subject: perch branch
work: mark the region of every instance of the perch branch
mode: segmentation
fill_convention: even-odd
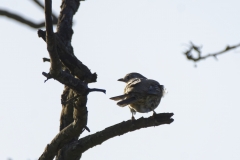
[[[227,45],[229,46],[225,46],[227,47],[221,51],[215,53],[211,53],[204,56],[202,54],[201,48],[202,48],[201,46],[197,46],[191,42],[190,43],[190,48],[186,51],[184,53],[187,59],[188,59],[195,62],[206,59],[210,57],[214,57],[217,61],[217,56],[225,53],[238,47],[240,47],[240,44],[235,45],[231,46]],[[198,56],[194,57],[192,52],[195,51],[198,54],[196,55]]]
[[[121,122],[121,123],[114,125],[94,134],[84,137],[75,142],[70,146],[68,148],[66,152],[67,156],[65,157],[71,157],[71,155],[81,154],[87,150],[106,141],[111,138],[125,134],[139,129],[144,128],[166,124],[170,124],[174,121],[171,117],[173,116],[173,113],[161,113],[155,115],[154,118],[152,116],[147,118],[140,118],[134,121],[130,120]],[[67,159],[70,160],[72,159]]]

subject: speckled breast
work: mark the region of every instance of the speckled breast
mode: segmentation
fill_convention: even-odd
[[[158,106],[161,100],[161,97],[153,95],[150,95],[145,98],[140,99],[136,102],[129,105],[129,109],[130,108],[136,111],[137,112],[144,113],[152,111]]]

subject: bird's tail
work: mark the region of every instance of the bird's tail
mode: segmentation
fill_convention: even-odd
[[[162,92],[162,97],[166,96],[168,93],[168,91],[164,85],[160,85],[162,86],[162,90],[163,94]]]
[[[123,95],[112,97],[109,99],[114,100],[116,101],[121,100],[127,97],[128,95],[129,94],[125,94]]]
[[[135,97],[131,97],[126,99],[125,99],[117,103],[118,106],[123,107],[124,107],[136,101],[137,99]]]

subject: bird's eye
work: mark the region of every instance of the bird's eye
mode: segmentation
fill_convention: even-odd
[[[127,76],[126,79],[129,80],[130,78],[131,77]]]

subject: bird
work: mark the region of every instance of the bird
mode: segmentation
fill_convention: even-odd
[[[124,107],[128,105],[132,114],[132,120],[135,120],[134,116],[136,112],[145,113],[152,111],[153,111],[153,116],[157,115],[156,114],[155,110],[158,106],[160,102],[166,91],[165,87],[158,82],[154,80],[150,79],[148,79],[144,76],[139,73],[134,72],[130,73],[129,73],[123,78],[118,79],[118,81],[125,82],[126,86],[124,90],[124,93],[125,94],[109,98],[112,100],[118,101],[120,101],[116,104],[121,107]]]

